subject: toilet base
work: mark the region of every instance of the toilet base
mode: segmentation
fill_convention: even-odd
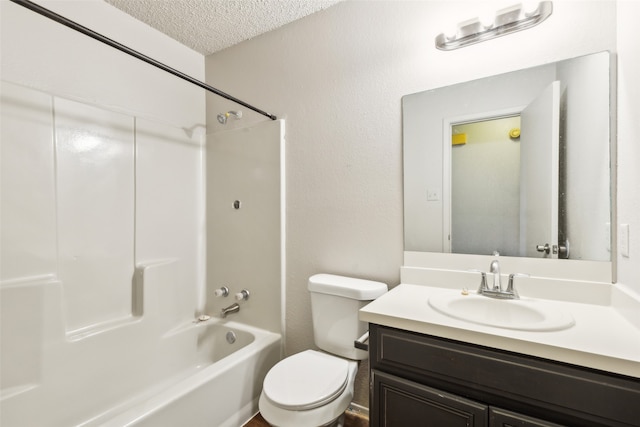
[[[344,427],[345,416],[344,412],[342,415],[332,422],[321,427]]]

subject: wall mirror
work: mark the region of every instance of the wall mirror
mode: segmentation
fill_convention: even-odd
[[[541,66],[404,96],[402,100],[403,116],[405,251],[489,255],[496,254],[513,257],[564,259],[610,262],[612,258],[612,137],[614,128],[612,54],[603,52]]]

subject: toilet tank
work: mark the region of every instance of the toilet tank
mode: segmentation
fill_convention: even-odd
[[[368,352],[354,348],[354,341],[364,334],[368,328],[367,323],[358,320],[358,310],[386,292],[388,288],[385,283],[328,274],[318,274],[309,278],[308,287],[310,292],[314,335],[314,342],[320,349],[336,355],[355,360],[362,360],[368,357]]]

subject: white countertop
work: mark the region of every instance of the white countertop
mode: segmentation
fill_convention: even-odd
[[[576,325],[564,330],[538,332],[513,330],[482,325],[452,318],[431,308],[428,303],[429,295],[448,289],[455,293],[453,288],[408,284],[404,283],[397,286],[360,310],[359,320],[381,325],[519,353],[630,376],[640,378],[640,325],[633,323],[611,304],[600,304],[551,300],[544,300],[547,304],[555,305],[573,316]]]

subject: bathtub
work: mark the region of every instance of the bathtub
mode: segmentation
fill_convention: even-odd
[[[189,318],[157,335],[156,323],[138,320],[117,325],[111,329],[45,346],[37,355],[41,368],[37,379],[18,386],[5,387],[0,396],[0,424],[4,427],[58,426],[109,427],[137,426],[170,427],[183,426],[240,427],[258,411],[258,400],[266,372],[281,359],[281,338],[279,334],[220,318],[212,318],[204,322],[193,323]],[[21,364],[14,364],[16,371]],[[46,321],[37,324],[48,325]]]
[[[265,375],[272,366],[279,361],[281,356],[280,335],[234,322],[223,322],[219,319],[213,318],[207,321],[187,326],[169,334],[196,336],[196,350],[189,366],[179,375],[146,390],[142,390],[140,394],[79,425],[81,426],[120,427],[126,426],[145,427],[173,427],[177,426],[236,427],[241,426],[258,412],[258,400]]]
[[[225,319],[213,317],[206,321],[194,323],[193,309],[176,303],[176,296],[185,293],[181,271],[174,262],[157,262],[139,265],[134,276],[134,289],[137,293],[135,315],[116,318],[71,331],[65,328],[63,285],[55,276],[49,275],[0,284],[0,426],[5,427],[135,426],[172,427],[180,426],[239,427],[258,411],[258,400],[266,372],[281,359],[281,335],[240,322],[243,311]],[[248,303],[243,309],[250,310]]]

